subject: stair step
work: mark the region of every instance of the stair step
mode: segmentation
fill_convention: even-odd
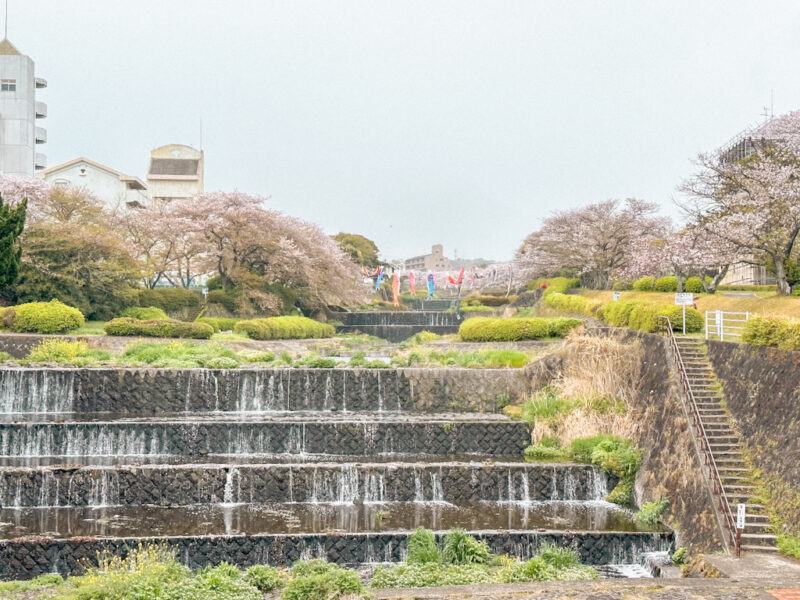
[[[743,544],[741,547],[742,550],[746,552],[748,551],[753,552],[778,552],[777,547],[773,546],[767,546],[747,545]]]

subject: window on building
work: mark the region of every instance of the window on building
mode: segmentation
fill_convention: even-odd
[[[16,79],[0,79],[0,91],[5,92],[11,92],[16,91]]]

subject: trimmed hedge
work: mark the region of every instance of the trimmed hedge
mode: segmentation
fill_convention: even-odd
[[[175,338],[208,339],[213,335],[214,331],[210,325],[203,323],[184,322],[172,319],[141,320],[125,317],[121,317],[107,322],[103,327],[107,335],[122,336],[137,336]]]
[[[35,302],[18,305],[5,310],[3,316],[4,322],[11,324],[11,328],[17,332],[26,332],[48,334],[66,333],[78,329],[84,325],[84,315],[76,308],[68,306],[55,299],[48,302]]]
[[[676,292],[678,285],[677,277],[673,276],[665,276],[656,280],[653,287],[654,291],[661,292]]]
[[[209,325],[213,328],[215,332],[224,331],[232,331],[236,324],[242,320],[238,318],[210,317],[202,317],[195,320],[195,322],[204,323]]]
[[[142,307],[156,307],[160,308],[166,312],[174,312],[186,307],[195,307],[199,305],[201,300],[200,294],[191,290],[183,288],[164,288],[162,289],[151,289],[137,290],[136,295],[138,305]]]
[[[603,304],[601,301],[596,300],[579,295],[569,295],[561,293],[556,293],[544,296],[544,301],[546,305],[552,308],[556,308],[570,313],[581,314],[588,316],[594,316],[597,311]]]
[[[473,317],[464,321],[459,328],[459,336],[464,341],[484,342],[491,341],[508,341],[533,340],[548,337],[564,337],[568,331],[583,324],[579,319],[510,318],[499,318]]]
[[[716,290],[727,291],[739,291],[764,292],[777,291],[777,287],[773,284],[774,285],[719,285]]]
[[[288,339],[324,338],[332,337],[335,333],[334,327],[328,324],[319,322],[309,318],[297,316],[283,316],[279,317],[262,318],[239,321],[234,328],[235,333],[246,334],[251,338],[259,340]]]
[[[554,294],[544,299],[546,305],[563,311],[595,317],[615,327],[627,327],[653,333],[657,330],[658,316],[667,316],[670,320],[675,331],[682,329],[682,307],[661,303],[651,303],[641,300],[621,300],[604,303],[587,297],[561,294]],[[687,307],[686,312],[686,332],[693,332],[702,331],[703,325],[703,318],[698,310]]]
[[[238,308],[238,300],[240,293],[238,290],[228,289],[216,289],[208,292],[206,299],[207,303],[216,303],[221,305],[230,312],[235,312]]]
[[[169,318],[161,308],[155,307],[129,307],[122,312],[120,316],[131,318],[138,320],[149,320],[164,319]]]
[[[633,282],[633,290],[638,291],[652,291],[655,283],[655,278],[652,276],[646,276],[638,279]]]
[[[462,310],[470,306],[480,306],[493,307],[502,306],[508,304],[514,300],[516,296],[503,297],[505,296],[481,295],[469,295],[461,300],[461,304]]]
[[[704,293],[705,291],[702,281],[700,277],[694,276],[687,279],[684,284],[684,291],[691,293]]]
[[[772,315],[766,316],[751,316],[745,326],[742,336],[742,341],[749,344],[756,345],[774,347],[785,350],[794,351],[800,350],[800,320]]]

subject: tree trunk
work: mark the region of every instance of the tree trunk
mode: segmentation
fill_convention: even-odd
[[[779,295],[791,295],[791,287],[788,282],[782,260],[777,260],[773,258],[774,265],[777,282],[777,290]]]

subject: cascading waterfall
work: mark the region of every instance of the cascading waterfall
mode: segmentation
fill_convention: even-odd
[[[44,370],[10,369],[1,368],[0,373],[0,413],[66,413],[74,410],[75,388],[75,370]]]
[[[238,468],[234,466],[227,468],[223,496],[223,505],[233,505],[241,501],[241,475]],[[234,480],[236,480],[235,487],[234,486]]]

